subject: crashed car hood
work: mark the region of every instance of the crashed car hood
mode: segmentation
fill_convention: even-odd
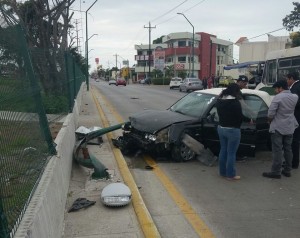
[[[192,120],[196,119],[195,118],[178,113],[170,111],[170,110],[161,111],[157,110],[145,110],[145,111],[132,115],[129,119],[131,123],[132,127],[138,130],[150,133],[154,133],[162,129],[175,123],[187,121]]]

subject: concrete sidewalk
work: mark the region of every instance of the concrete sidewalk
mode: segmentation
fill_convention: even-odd
[[[123,207],[105,207],[100,200],[101,190],[107,185],[114,182],[123,182],[123,180],[107,137],[108,136],[104,135],[102,144],[98,145],[88,145],[89,152],[93,154],[108,170],[111,175],[111,179],[107,180],[106,179],[92,180],[91,175],[94,169],[89,169],[81,166],[73,162],[72,172],[66,205],[64,233],[63,238],[77,238],[82,237],[86,238],[107,237],[131,237],[145,237],[137,217],[132,203]],[[104,127],[101,120],[97,106],[91,91],[86,91],[86,87],[83,92],[81,107],[79,115],[78,126],[84,126],[88,128],[94,126]],[[74,212],[67,212],[77,198],[85,198],[96,203],[90,207],[84,208]]]

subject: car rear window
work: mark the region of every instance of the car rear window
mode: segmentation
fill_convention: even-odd
[[[190,81],[197,82],[199,82],[199,79],[190,79]]]

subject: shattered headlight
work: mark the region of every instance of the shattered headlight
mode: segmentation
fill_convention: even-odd
[[[145,139],[153,141],[156,141],[156,135],[152,134],[145,134]]]
[[[131,131],[132,127],[130,122],[128,122],[122,125],[122,129],[125,131]]]
[[[156,136],[156,142],[168,142],[169,140],[169,128],[170,127],[166,128],[158,132]]]

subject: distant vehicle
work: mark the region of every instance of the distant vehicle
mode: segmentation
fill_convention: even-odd
[[[150,85],[152,82],[152,81],[150,77],[146,77],[144,80],[144,84],[146,84]]]
[[[198,78],[185,78],[181,84],[180,83],[179,90],[181,92],[183,91],[186,92],[198,90],[202,90],[203,88],[202,81]]]
[[[170,82],[169,87],[170,89],[179,88],[180,84],[183,82],[182,78],[178,77],[175,77],[171,79]]]
[[[277,81],[285,78],[286,75],[291,72],[296,71],[300,73],[300,47],[296,47],[287,49],[281,50],[268,52],[266,56],[266,60],[263,74],[262,78],[262,82],[267,85],[272,85]]]
[[[127,84],[125,79],[123,78],[117,78],[116,82],[116,86],[122,85],[126,86],[126,84]]]
[[[138,81],[140,82],[138,83],[142,84],[146,84],[150,85],[152,81],[150,77],[147,77]]]
[[[227,86],[231,83],[234,83],[235,82],[233,78],[234,77],[228,76],[220,76],[218,79],[218,87],[223,87]]]
[[[114,79],[110,79],[108,82],[109,85],[113,85],[112,84],[116,85],[116,80]]]

